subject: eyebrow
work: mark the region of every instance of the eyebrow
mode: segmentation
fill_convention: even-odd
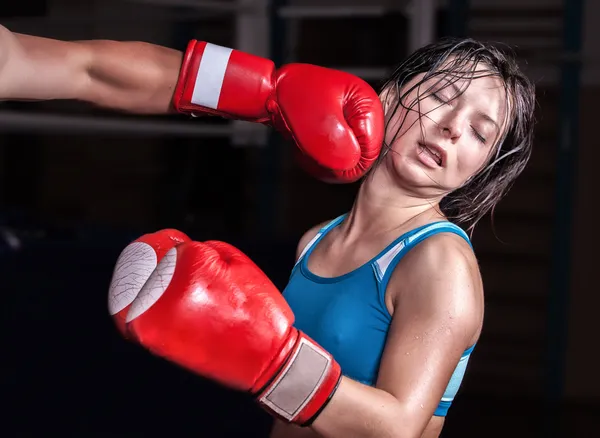
[[[494,125],[498,132],[501,130],[499,124],[492,117],[485,113],[481,111],[477,111],[477,113],[480,117]],[[460,89],[456,84],[455,82],[446,81],[446,85],[451,87],[457,95],[461,94],[461,90]]]
[[[500,131],[500,127],[496,121],[490,116],[487,114],[480,111],[476,112],[485,120],[493,124],[497,130],[498,131]]]

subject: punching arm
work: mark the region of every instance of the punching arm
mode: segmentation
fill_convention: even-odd
[[[201,41],[190,41],[185,53],[149,43],[99,40],[69,42],[14,33],[0,26],[0,100],[79,100],[105,108],[141,114],[163,114],[177,111],[189,115],[214,115],[234,119],[269,124],[297,145],[297,160],[304,169],[319,179],[330,183],[347,183],[359,180],[374,163],[382,145],[384,120],[382,107],[377,94],[365,81],[347,73],[308,64],[290,64],[276,70],[273,61]]]
[[[182,53],[172,49],[142,42],[121,42],[104,40],[84,41],[63,41],[14,33],[0,25],[0,100],[36,100],[67,99],[83,101],[106,108],[137,113],[158,114],[172,112],[172,99],[182,59]]]

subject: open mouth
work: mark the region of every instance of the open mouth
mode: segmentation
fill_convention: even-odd
[[[433,149],[422,143],[418,143],[424,153],[428,154],[431,158],[438,166],[442,166],[443,159],[442,158],[441,154],[437,151]]]

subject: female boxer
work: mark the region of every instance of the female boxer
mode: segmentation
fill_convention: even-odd
[[[483,325],[483,284],[467,233],[496,204],[528,162],[532,143],[534,88],[518,69],[515,61],[492,47],[470,40],[445,40],[417,51],[402,64],[382,88],[381,97],[386,116],[385,145],[376,165],[364,179],[351,212],[307,231],[298,246],[298,258],[283,296],[250,259],[225,242],[188,242],[174,245],[134,294],[125,321],[126,333],[151,352],[224,385],[252,394],[260,405],[277,418],[271,438],[329,437],[411,438],[439,436],[447,412],[457,392]],[[123,279],[118,261],[114,279]],[[122,295],[114,287],[110,296]]]
[[[400,65],[382,87],[380,94],[386,117],[385,144],[376,164],[364,179],[352,209],[344,215],[308,230],[298,244],[297,261],[283,294],[295,315],[295,326],[328,351],[340,365],[344,375],[334,395],[309,429],[276,421],[271,438],[330,437],[439,437],[447,412],[462,381],[468,361],[482,329],[484,306],[482,278],[467,233],[497,204],[526,165],[531,153],[534,118],[534,88],[512,58],[489,45],[474,41],[447,39],[420,49]]]

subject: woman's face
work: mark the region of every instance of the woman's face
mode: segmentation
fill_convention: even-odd
[[[433,198],[442,196],[460,187],[485,165],[506,128],[507,112],[506,94],[501,79],[495,76],[490,76],[469,80],[450,80],[441,75],[434,76],[416,87],[404,99],[404,109],[401,105],[390,118],[386,132],[386,144],[392,146],[385,159],[386,166],[402,186],[426,198]],[[405,91],[422,81],[425,74],[419,74],[406,85]]]

